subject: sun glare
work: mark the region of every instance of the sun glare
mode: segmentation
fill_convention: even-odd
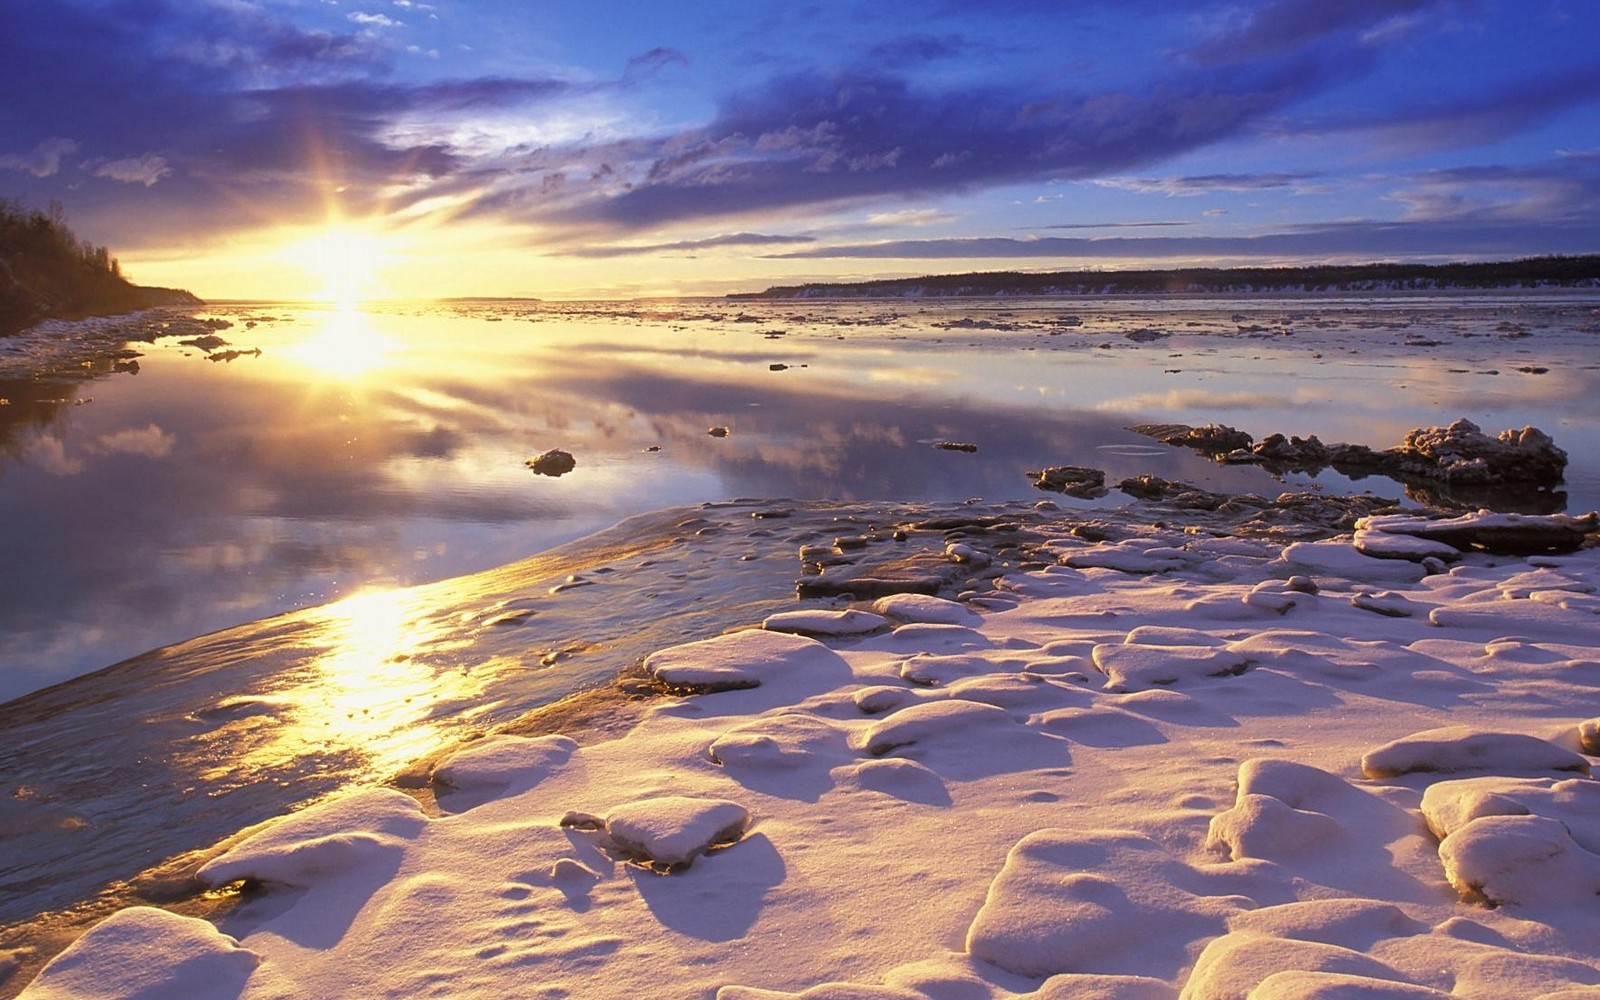
[[[385,294],[379,275],[391,256],[387,242],[375,234],[352,226],[332,225],[288,247],[284,253],[289,261],[307,273],[314,298],[332,303],[342,308],[352,308],[363,301],[381,297]]]

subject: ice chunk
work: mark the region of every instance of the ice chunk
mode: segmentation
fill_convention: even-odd
[[[147,906],[125,908],[96,925],[44,967],[18,1000],[152,1000],[169,997],[191,1000],[231,1000],[238,997],[261,958],[206,921]]]
[[[855,609],[832,610],[822,609],[809,609],[777,613],[766,617],[761,624],[764,629],[771,631],[819,636],[850,636],[867,634],[888,627],[888,621],[880,615]]]
[[[1367,753],[1362,759],[1362,771],[1368,778],[1387,778],[1415,772],[1446,773],[1485,771],[1500,773],[1519,773],[1545,771],[1572,771],[1588,775],[1591,766],[1584,757],[1548,741],[1524,734],[1479,731],[1463,726],[1451,726],[1420,732],[1383,745]]]
[[[802,669],[824,658],[831,659],[837,655],[815,639],[764,630],[747,630],[671,647],[651,654],[643,663],[643,670],[668,687],[701,690],[718,690],[757,687],[765,674]]]
[[[1070,972],[1173,974],[1184,960],[1189,942],[1220,933],[1229,916],[1254,904],[1244,897],[1209,893],[1210,881],[1203,873],[1181,862],[1154,840],[1133,832],[1041,830],[1015,844],[968,932],[967,947],[972,956],[1020,975],[1041,976]]]
[[[498,734],[473,743],[452,755],[434,768],[431,779],[435,785],[457,790],[495,789],[511,787],[530,788],[565,763],[579,745],[573,740],[561,734],[530,738]]]
[[[1542,906],[1572,904],[1592,906],[1600,888],[1600,856],[1584,850],[1573,839],[1565,824],[1547,817],[1494,815],[1478,818],[1456,830],[1440,843],[1439,854],[1448,880],[1463,899],[1491,906],[1510,905]]]
[[[1425,571],[1421,566],[1408,561],[1387,559],[1377,559],[1364,554],[1352,543],[1335,541],[1293,543],[1284,549],[1281,558],[1286,567],[1295,573],[1310,572],[1366,582],[1418,582],[1424,577]]]
[[[714,847],[739,840],[750,820],[747,809],[731,801],[680,796],[662,796],[628,803],[611,810],[605,817],[605,830],[613,846],[623,853],[655,866],[667,868],[687,867],[698,857]]]
[[[196,877],[213,887],[244,879],[302,887],[312,885],[318,878],[366,863],[374,858],[399,850],[429,822],[415,799],[393,789],[372,787],[316,805],[272,823],[200,868]]]
[[[896,594],[881,598],[872,605],[872,610],[878,614],[909,623],[949,624],[967,626],[974,626],[981,623],[983,618],[964,604],[929,595],[915,594]]]
[[[1255,992],[1257,987],[1270,976],[1286,970],[1342,974],[1380,980],[1399,980],[1403,978],[1397,971],[1357,951],[1320,942],[1278,938],[1247,932],[1233,932],[1211,941],[1200,955],[1181,995],[1181,1000],[1244,1000],[1248,997],[1272,996]]]

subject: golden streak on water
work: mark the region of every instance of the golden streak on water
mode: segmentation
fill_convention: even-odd
[[[299,683],[276,693],[288,705],[283,717],[292,721],[275,747],[263,747],[261,753],[294,757],[313,747],[363,752],[379,769],[411,761],[442,741],[438,726],[428,721],[442,703],[459,704],[477,694],[459,669],[440,670],[423,655],[433,647],[440,631],[429,622],[424,609],[400,590],[367,590],[313,612],[320,634],[314,642],[327,650],[308,663]]]

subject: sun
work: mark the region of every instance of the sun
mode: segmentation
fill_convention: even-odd
[[[380,280],[380,273],[389,262],[392,255],[387,241],[375,233],[352,225],[331,225],[317,231],[308,237],[292,243],[285,249],[284,256],[293,264],[307,273],[310,287],[315,289],[311,297],[344,308],[353,307],[361,302],[384,296],[385,292]]]

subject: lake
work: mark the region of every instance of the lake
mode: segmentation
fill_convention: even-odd
[[[1388,447],[1410,428],[1468,417],[1490,432],[1534,423],[1569,451],[1568,508],[1578,513],[1600,505],[1599,315],[1596,295],[1523,293],[1312,298],[802,302],[663,301],[602,303],[495,301],[384,305],[353,312],[290,304],[217,304],[205,312],[226,344],[186,345],[173,336],[138,345],[137,369],[68,380],[0,379],[0,594],[0,701],[189,636],[382,587],[437,580],[506,563],[657,507],[739,497],[863,500],[1039,499],[1026,473],[1049,464],[1094,465],[1115,480],[1146,472],[1218,489],[1267,492],[1314,485],[1303,476],[1278,482],[1258,468],[1225,467],[1126,431],[1131,422],[1229,423],[1260,437],[1275,431]],[[577,468],[558,478],[533,474],[524,461],[552,447],[572,453]],[[1400,486],[1380,479],[1352,484],[1328,472],[1315,487],[1401,496]],[[939,440],[976,444],[975,453],[934,448]]]

